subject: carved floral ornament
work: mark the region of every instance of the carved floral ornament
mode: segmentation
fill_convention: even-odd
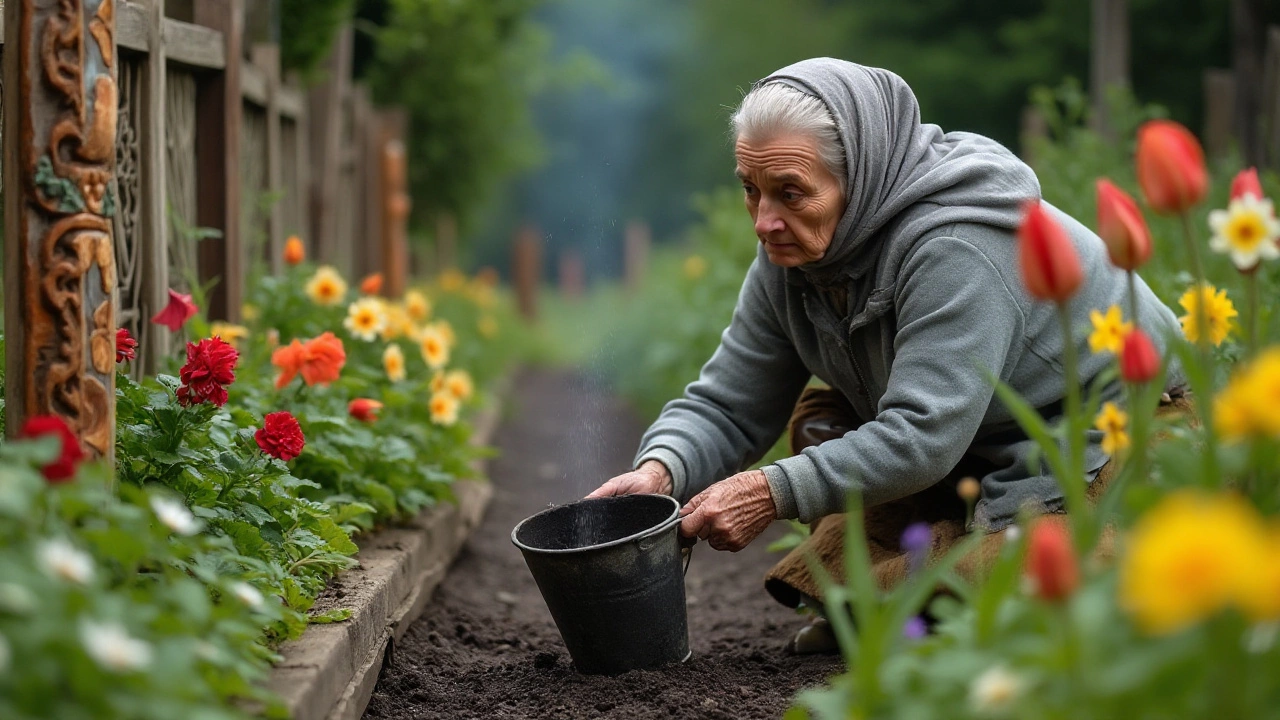
[[[28,154],[23,168],[26,192],[21,222],[27,245],[24,309],[26,382],[25,415],[53,414],[62,415],[88,448],[100,456],[109,454],[113,435],[114,353],[115,319],[111,295],[116,285],[111,218],[116,204],[110,188],[114,167],[118,97],[115,77],[114,0],[23,0],[22,58],[36,68],[24,68],[21,84],[23,123],[20,141]]]

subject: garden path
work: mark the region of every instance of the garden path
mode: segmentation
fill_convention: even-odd
[[[561,371],[526,370],[515,379],[505,418],[493,440],[501,454],[488,464],[496,494],[486,516],[424,612],[399,643],[366,711],[365,720],[445,718],[778,718],[799,689],[820,683],[841,668],[835,657],[796,657],[785,652],[786,641],[805,621],[770,599],[762,588],[763,573],[777,557],[763,548],[784,530],[776,526],[740,554],[722,553],[698,546],[686,580],[692,659],[685,664],[655,671],[636,671],[615,677],[584,676],[575,672],[545,604],[509,534],[515,523],[552,503],[572,502],[629,465],[644,425],[619,399],[582,376]]]

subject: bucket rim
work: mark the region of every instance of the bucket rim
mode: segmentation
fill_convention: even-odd
[[[672,503],[673,507],[671,515],[657,525],[625,537],[602,543],[575,548],[554,549],[548,548],[538,548],[527,545],[518,540],[517,535],[525,524],[543,515],[558,509],[588,500],[584,499],[547,508],[520,521],[512,530],[510,536],[512,542],[523,552],[528,552],[552,555],[579,553],[612,547],[638,540],[666,531],[680,522],[679,511],[682,505],[673,496],[657,493],[636,493],[632,495],[640,495],[664,498]]]

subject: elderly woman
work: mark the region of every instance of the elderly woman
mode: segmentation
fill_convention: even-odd
[[[931,522],[935,550],[964,535],[966,508],[954,493],[956,480],[969,474],[981,480],[972,526],[990,534],[1004,530],[1027,505],[1045,513],[1062,511],[1062,494],[1055,479],[1027,462],[1032,445],[994,393],[990,375],[1007,382],[1049,419],[1062,413],[1064,340],[1052,305],[1029,298],[1020,280],[1015,235],[1028,202],[1041,202],[1036,174],[1004,147],[987,138],[920,123],[917,100],[902,78],[883,70],[822,57],[793,64],[756,83],[732,118],[737,175],[760,245],[721,343],[683,397],[670,402],[644,436],[632,471],[609,480],[592,496],[664,492],[684,502],[681,531],[721,550],[739,551],[780,517],[810,522],[844,511],[848,491],[858,489],[867,508],[868,545],[880,584],[889,586],[906,571],[899,539],[907,524]],[[1086,280],[1071,306],[1075,326],[1088,326],[1088,310],[1126,303],[1126,276],[1110,265],[1103,242],[1082,224],[1045,204],[1076,245]],[[820,522],[811,538],[770,572],[765,587],[791,607],[821,595],[801,555],[811,549],[840,578],[843,522]],[[1139,279],[1137,297],[1141,322],[1158,343],[1179,327],[1171,311]],[[743,471],[761,458],[792,418],[793,456],[755,470]],[[1111,356],[1089,353],[1080,334],[1080,382],[1088,384],[1112,362]],[[1095,433],[1086,456],[1090,481],[1107,460]],[[815,377],[830,389],[806,388]]]

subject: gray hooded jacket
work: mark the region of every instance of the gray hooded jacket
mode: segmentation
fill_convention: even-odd
[[[848,489],[858,488],[869,506],[922,491],[945,477],[967,452],[998,468],[982,478],[974,525],[993,530],[1009,525],[1023,504],[1033,502],[1050,511],[1061,509],[1062,495],[1053,477],[1027,467],[1032,445],[995,395],[988,373],[1010,384],[1047,417],[1060,415],[1063,395],[1063,339],[1052,304],[1031,299],[1020,282],[1015,234],[1025,203],[1041,197],[1033,171],[998,143],[970,133],[943,133],[937,126],[920,123],[916,98],[902,79],[886,71],[822,57],[792,65],[759,82],[782,82],[821,99],[836,119],[847,156],[846,208],[824,258],[796,269],[773,266],[761,250],[747,274],[731,321],[718,348],[682,397],[670,402],[643,438],[635,465],[654,458],[668,467],[681,502],[759,460],[784,429],[798,396],[813,375],[847,397],[863,424],[854,431],[763,468],[779,517],[808,521],[843,510]],[[1126,275],[1111,265],[1102,241],[1079,222],[1050,207],[1075,244],[1086,280],[1070,305],[1081,359],[1080,381],[1088,383],[1114,360],[1108,355],[1088,353],[1089,310],[1126,304]],[[1172,312],[1139,280],[1139,321],[1160,348],[1180,328]],[[1086,461],[1091,474],[1106,462],[1098,432],[1090,432]],[[828,289],[839,286],[848,299],[846,308],[831,308]]]

